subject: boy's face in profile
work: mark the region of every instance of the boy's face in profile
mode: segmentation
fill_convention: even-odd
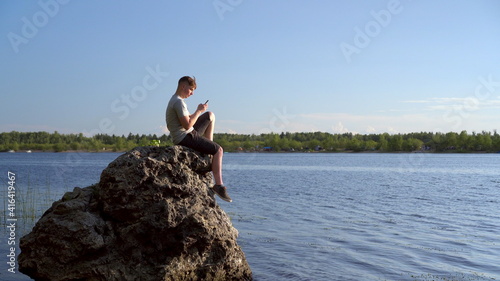
[[[193,95],[194,93],[195,88],[186,83],[183,84],[182,89],[181,98],[187,98]]]

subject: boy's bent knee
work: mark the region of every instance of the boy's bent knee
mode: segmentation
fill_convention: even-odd
[[[218,154],[222,155],[223,153],[223,149],[220,145],[216,153],[217,154]]]
[[[209,120],[213,122],[214,120],[215,122],[215,114],[214,113],[210,111],[209,113],[208,111],[209,116]]]

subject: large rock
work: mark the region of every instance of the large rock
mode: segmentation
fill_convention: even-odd
[[[77,187],[72,192],[68,192],[43,215],[30,233],[21,239],[18,270],[37,280],[241,280],[252,280],[252,274],[243,252],[237,243],[238,232],[232,225],[228,216],[216,203],[215,199],[208,192],[207,186],[211,181],[209,159],[189,149],[180,146],[166,147],[139,147],[120,156],[103,171],[99,183],[82,189]]]

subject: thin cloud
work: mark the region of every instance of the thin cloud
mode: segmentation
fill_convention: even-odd
[[[426,100],[408,100],[404,101],[400,101],[403,103],[429,103],[432,101]]]
[[[430,111],[443,111],[456,110],[475,111],[483,109],[496,109],[500,108],[500,100],[495,100],[491,99],[485,100],[480,100],[474,97],[456,98],[458,97],[438,97],[421,100],[412,100],[400,101],[403,103],[424,104],[428,104],[428,106],[424,107],[423,110]],[[398,110],[388,110],[394,112],[398,112]]]

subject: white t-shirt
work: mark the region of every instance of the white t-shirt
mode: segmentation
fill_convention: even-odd
[[[190,115],[186,105],[183,99],[178,96],[179,95],[174,94],[171,98],[168,104],[166,111],[166,121],[168,130],[169,130],[174,144],[177,144],[182,141],[187,134],[193,130],[192,127],[187,130],[181,125],[179,118]]]

